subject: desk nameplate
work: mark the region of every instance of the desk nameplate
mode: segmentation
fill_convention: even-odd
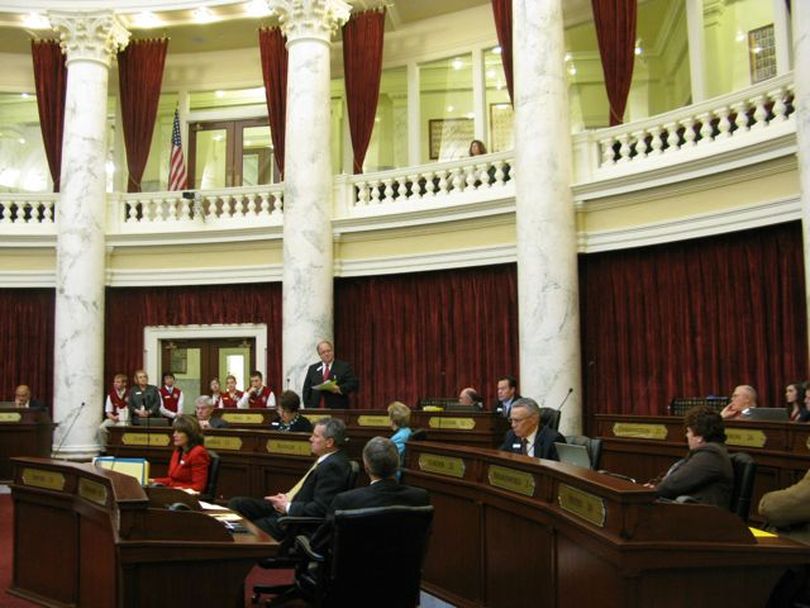
[[[56,472],[31,468],[24,468],[22,474],[22,480],[24,485],[43,489],[59,491],[64,491],[66,480],[63,474]]]
[[[810,450],[810,437],[808,437],[805,444],[808,450]]]
[[[604,527],[606,518],[606,509],[604,500],[594,495],[575,488],[567,484],[560,483],[558,490],[558,503],[560,508],[590,523],[599,527]]]
[[[426,453],[421,453],[418,460],[419,470],[440,475],[459,478],[460,479],[464,477],[465,469],[464,461],[460,458]]]
[[[326,419],[332,417],[330,414],[309,413],[313,410],[301,410],[300,414],[301,412],[314,426],[319,420]]]
[[[452,417],[430,416],[428,423],[429,428],[437,429],[473,430],[476,425],[475,418]]]
[[[243,444],[242,439],[238,437],[226,436],[205,436],[205,447],[210,449],[223,450],[240,451]]]
[[[731,428],[725,427],[726,438],[726,445],[754,448],[763,448],[767,442],[767,435],[760,429],[736,428]]]
[[[22,417],[21,413],[17,412],[2,412],[0,415],[0,423],[17,423],[21,421]]]
[[[629,423],[615,422],[612,427],[613,436],[620,438],[629,438],[659,440],[660,441],[666,440],[668,433],[667,428],[664,424],[641,423]]]
[[[80,497],[105,507],[107,503],[108,492],[106,487],[102,484],[80,477],[78,485],[78,493]]]
[[[169,434],[137,433],[128,432],[122,434],[121,443],[128,446],[148,446],[165,447],[170,445],[171,437]]]
[[[360,415],[357,419],[357,424],[362,427],[378,427],[391,428],[391,421],[388,416],[378,415]]]
[[[264,424],[264,417],[262,413],[225,412],[221,413],[221,419],[231,424]]]
[[[497,465],[489,465],[487,475],[489,485],[531,497],[534,496],[535,488],[535,483],[534,476],[530,473],[524,471],[520,471]]]
[[[268,439],[266,443],[266,450],[268,453],[299,456],[311,456],[311,447],[309,441],[301,441],[278,439]]]

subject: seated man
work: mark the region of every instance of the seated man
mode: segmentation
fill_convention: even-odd
[[[474,406],[479,408],[483,408],[483,400],[481,396],[477,391],[477,390],[471,387],[466,387],[460,391],[459,398],[459,405],[470,406]]]
[[[559,461],[554,442],[565,442],[564,436],[555,430],[545,425],[541,427],[540,407],[533,399],[523,397],[513,403],[511,409],[510,423],[512,428],[507,434],[500,450],[546,459]]]
[[[272,429],[287,432],[312,432],[313,428],[310,420],[300,414],[300,399],[297,393],[288,389],[282,393],[279,403],[279,420],[272,423]]]
[[[520,398],[517,389],[517,381],[515,377],[507,375],[497,379],[497,399],[494,404],[493,410],[501,413],[504,417],[509,418],[513,403]]]
[[[426,506],[430,504],[429,496],[426,490],[398,483],[396,476],[399,469],[399,457],[396,445],[389,439],[379,436],[371,438],[364,447],[362,455],[364,468],[370,479],[370,485],[342,492],[335,497],[329,510],[329,520],[318,529],[313,537],[312,544],[316,550],[322,550],[330,545],[332,520],[335,511],[376,507],[382,507],[399,505],[404,506]]]
[[[25,385],[20,385],[16,387],[13,403],[15,407],[22,408],[27,408],[35,410],[45,410],[47,409],[45,405],[41,400],[31,399],[31,392],[29,386]]]
[[[212,413],[214,409],[213,399],[206,395],[200,395],[195,401],[196,418],[202,430],[210,428],[219,429],[228,427],[228,422],[219,417],[212,417]]]
[[[732,395],[730,403],[722,410],[721,415],[724,419],[738,419],[746,409],[757,407],[757,394],[755,389],[749,385],[740,385],[735,388]]]
[[[801,481],[785,489],[769,492],[763,495],[759,504],[759,512],[767,521],[769,525],[777,529],[779,533],[806,544],[810,544],[810,472],[809,470]]]
[[[278,522],[278,518],[285,515],[315,517],[324,517],[332,501],[337,494],[348,489],[351,475],[351,466],[344,452],[340,449],[345,440],[346,426],[341,420],[334,418],[325,418],[317,422],[310,437],[311,451],[318,458],[300,481],[289,491],[260,499],[245,497],[234,497],[228,503],[229,508],[245,517],[272,536],[277,540],[282,540],[285,534]]]

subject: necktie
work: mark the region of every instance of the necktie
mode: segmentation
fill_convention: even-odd
[[[329,369],[328,365],[324,363],[323,368],[323,373],[322,378],[325,383],[329,378]],[[324,391],[321,391],[321,396],[319,402],[319,408],[322,409],[326,407]]]
[[[314,471],[317,466],[318,462],[317,459],[310,468],[301,479],[297,482],[293,488],[286,493],[287,498],[291,503],[296,495],[300,491],[309,475]]]
[[[526,455],[528,455],[528,442],[525,438],[521,440],[521,454]]]

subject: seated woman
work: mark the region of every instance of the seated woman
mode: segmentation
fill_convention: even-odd
[[[410,426],[409,428],[411,411],[408,406],[398,401],[390,403],[387,409],[392,428],[395,432],[390,438],[397,448],[399,454],[400,462],[403,462],[406,445],[412,433]]]
[[[273,423],[274,430],[289,432],[313,432],[313,426],[311,421],[299,414],[300,406],[300,398],[294,391],[288,390],[283,392],[280,398],[278,413],[279,411],[280,421]]]
[[[176,417],[173,423],[173,438],[175,449],[170,460],[167,477],[155,478],[153,482],[170,487],[182,489],[189,489],[199,492],[204,491],[207,486],[210,457],[203,444],[204,442],[202,433],[199,423],[194,417],[187,415],[181,415]]]
[[[786,407],[789,420],[796,422],[806,422],[810,420],[810,411],[807,409],[805,401],[806,396],[805,387],[805,383],[797,383],[787,384],[785,391]]]
[[[687,495],[702,503],[714,505],[725,509],[729,508],[733,484],[733,467],[725,446],[724,422],[720,414],[703,405],[687,410],[684,421],[689,451],[686,457],[673,465],[666,473],[660,483],[647,485],[654,487],[657,495],[664,498],[675,499],[680,496]]]

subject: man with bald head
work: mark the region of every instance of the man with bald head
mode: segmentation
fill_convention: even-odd
[[[15,407],[32,409],[37,410],[45,410],[46,408],[43,402],[39,400],[31,399],[31,391],[28,385],[22,385],[16,386],[13,404]]]
[[[749,385],[740,385],[735,388],[732,395],[730,403],[722,410],[721,415],[726,420],[739,418],[745,410],[757,407],[757,394],[755,389]]]

